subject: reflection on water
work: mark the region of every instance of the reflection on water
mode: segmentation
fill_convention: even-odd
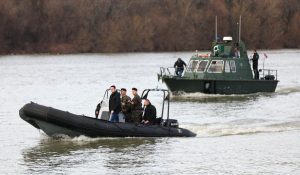
[[[101,148],[105,149],[108,148],[113,151],[117,151],[128,148],[135,148],[142,145],[153,145],[157,142],[158,138],[91,138],[83,136],[78,137],[74,138],[68,138],[58,139],[45,136],[44,135],[45,139],[41,139],[40,143],[36,146],[24,151],[26,153],[26,157],[33,160],[37,155],[38,159],[43,156],[47,157],[53,155],[55,156],[67,154],[73,151],[85,149],[96,149]]]
[[[155,144],[158,143],[163,142],[163,139],[157,138],[91,138],[83,136],[72,138],[55,139],[44,136],[45,138],[41,140],[37,146],[23,150],[22,153],[24,160],[24,165],[28,167],[27,172],[28,174],[32,174],[48,172],[63,172],[63,169],[68,167],[81,166],[88,162],[95,161],[101,164],[109,169],[115,169],[117,164],[119,168],[123,166],[128,168],[137,166],[143,166],[149,162],[149,156],[155,152]]]
[[[254,100],[260,97],[262,95],[260,94],[241,95],[213,95],[197,93],[187,93],[189,94],[184,93],[186,94],[174,95],[171,98],[172,101],[177,102],[189,102],[208,103],[230,103],[236,101],[241,101],[241,102],[249,100]]]

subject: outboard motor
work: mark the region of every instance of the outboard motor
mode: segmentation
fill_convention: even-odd
[[[275,78],[275,76],[273,75],[267,75],[263,78],[265,78],[265,80],[274,80]]]
[[[179,126],[179,124],[177,120],[173,119],[166,119],[168,120],[164,120],[162,123],[163,126],[171,127],[178,128]]]

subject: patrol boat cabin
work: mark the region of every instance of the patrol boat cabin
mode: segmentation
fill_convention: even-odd
[[[191,93],[198,92],[212,94],[247,94],[261,92],[274,92],[278,84],[277,75],[277,70],[264,69],[259,69],[259,76],[256,80],[250,63],[251,61],[248,56],[246,47],[244,43],[240,38],[240,33],[238,40],[234,42],[231,37],[223,37],[223,41],[218,41],[216,33],[216,39],[212,44],[210,53],[206,54],[199,54],[197,51],[191,58],[186,68],[181,77],[175,75],[175,71],[174,68],[160,68],[160,72],[158,75],[159,80],[163,81],[172,93],[184,92]]]

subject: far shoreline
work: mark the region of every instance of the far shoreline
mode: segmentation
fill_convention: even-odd
[[[76,52],[68,53],[70,52],[54,53],[48,52],[32,53],[28,52],[20,53],[14,53],[0,54],[0,57],[7,56],[19,56],[23,55],[26,56],[33,55],[31,56],[38,55],[52,56],[59,55],[112,55],[131,54],[154,54],[173,53],[193,53],[197,51],[195,50],[184,50],[180,51],[147,51],[129,52]],[[257,49],[258,52],[279,51],[294,51],[299,50],[300,52],[300,48],[282,48],[280,49]],[[202,53],[206,53],[211,51],[209,50],[198,50],[198,52]],[[253,49],[248,49],[247,52],[251,52],[252,50]]]

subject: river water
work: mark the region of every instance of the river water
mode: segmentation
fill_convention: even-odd
[[[187,128],[197,133],[197,137],[193,138],[90,138],[82,136],[74,138],[68,138],[56,139],[50,138],[21,119],[18,114],[18,110],[25,104],[31,101],[75,113],[93,116],[95,107],[102,97],[105,89],[114,84],[119,88],[123,87],[130,89],[134,86],[141,90],[145,88],[165,87],[163,83],[158,82],[156,74],[161,66],[165,67],[172,66],[177,57],[181,57],[187,62],[192,52],[156,53],[93,54],[65,55],[36,55],[0,56],[0,174],[246,174],[300,174],[300,50],[278,50],[276,51],[260,51],[261,55],[259,66],[262,66],[262,53],[267,53],[268,57],[265,61],[266,67],[279,70],[279,83],[275,93],[262,93],[247,95],[206,95],[198,93],[172,97],[170,114],[172,118],[178,119],[181,127]],[[159,108],[161,103],[159,94],[154,94],[151,102]]]

